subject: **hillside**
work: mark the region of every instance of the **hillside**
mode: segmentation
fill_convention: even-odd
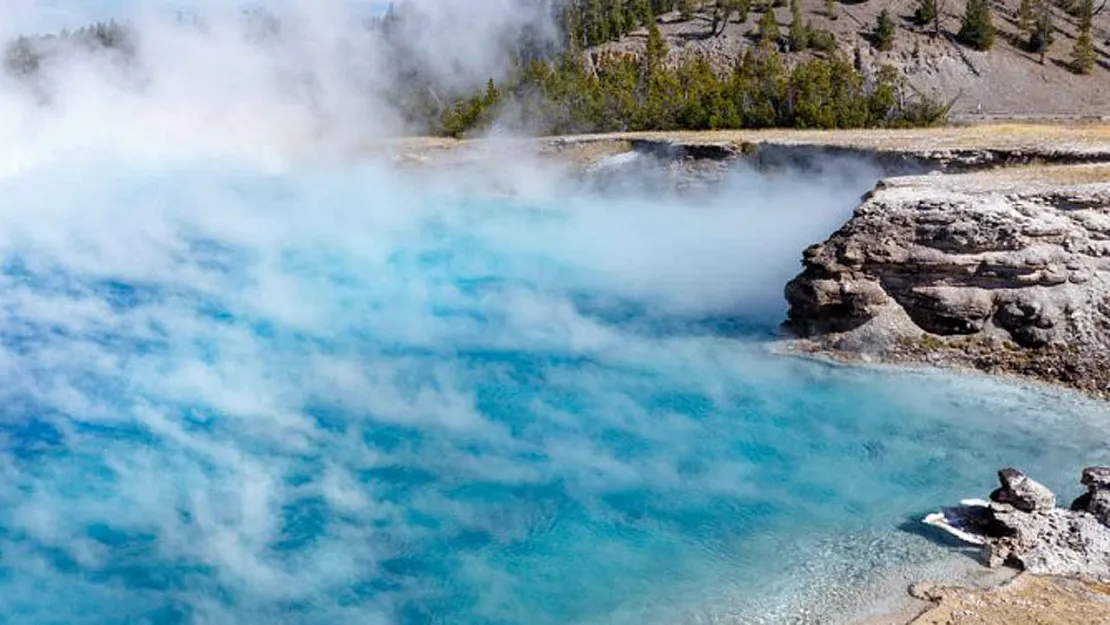
[[[823,0],[800,0],[803,16],[814,28],[832,31],[842,52],[853,59],[858,45],[861,69],[867,73],[886,63],[899,67],[916,90],[945,101],[955,99],[952,120],[1070,116],[1110,116],[1110,10],[1096,11],[1092,24],[1097,64],[1090,75],[1077,75],[1068,68],[1078,27],[1077,20],[1058,8],[1053,9],[1053,21],[1057,31],[1042,66],[1037,55],[1025,50],[1026,35],[1018,26],[1019,0],[992,1],[993,21],[998,33],[993,49],[981,53],[956,42],[965,5],[963,0],[938,1],[943,36],[934,38],[929,27],[920,27],[912,21],[917,0],[872,0],[855,4],[836,3],[837,20],[829,19]],[[732,65],[746,47],[755,46],[759,12],[753,8],[743,24],[735,16],[714,36],[711,2],[707,2],[687,21],[676,11],[659,16],[658,23],[673,56],[693,53],[708,55],[718,67]],[[878,52],[870,36],[882,8],[890,9],[898,29],[892,51]],[[591,48],[595,56],[599,50],[628,53],[644,49],[648,29],[641,28],[614,42]],[[789,5],[773,9],[784,38],[780,50],[796,60],[811,53],[788,54],[784,39],[792,19]]]

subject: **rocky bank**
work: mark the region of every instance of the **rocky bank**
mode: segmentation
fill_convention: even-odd
[[[1056,496],[1047,488],[1013,467],[998,471],[1000,487],[991,493],[988,501],[971,499],[928,516],[923,521],[980,548],[982,562],[993,568],[1009,566],[1026,572],[1021,577],[994,589],[970,589],[926,583],[915,584],[910,590],[912,596],[937,604],[912,622],[916,624],[984,624],[1110,624],[1110,467],[1090,467],[1083,470],[1080,482],[1087,489],[1066,508],[1058,507]]]
[[[988,372],[1015,374],[1058,383],[1102,396],[1110,395],[1110,169],[1105,165],[1078,165],[1065,167],[1030,166],[972,173],[900,177],[880,182],[845,225],[827,240],[804,251],[803,270],[784,290],[790,307],[785,329],[802,339],[794,345],[796,350],[829,354],[847,359],[970,367]]]
[[[1046,487],[1014,468],[1005,468],[998,473],[1001,486],[990,494],[989,501],[967,500],[925,518],[925,523],[944,530],[966,542],[981,546],[983,563],[991,567],[1009,566],[1036,574],[1081,577],[1110,584],[1110,467],[1089,467],[1083,471],[1081,481],[1088,490],[1066,508],[1058,507],[1055,495]]]

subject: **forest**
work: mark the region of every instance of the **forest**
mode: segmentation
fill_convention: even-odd
[[[749,13],[761,13],[755,25],[755,39],[725,72],[704,56],[692,54],[671,55],[656,19],[667,11],[693,12],[704,7],[689,0],[573,0],[562,15],[565,48],[556,59],[529,61],[499,86],[491,81],[482,92],[457,101],[441,114],[436,132],[456,137],[486,130],[493,124],[551,134],[623,131],[732,129],[782,127],[821,129],[937,125],[945,122],[949,105],[915,94],[893,65],[866,75],[839,50],[832,33],[815,29],[801,18],[797,0],[792,4],[793,23],[783,32],[766,3],[754,8],[748,0],[718,0],[712,4],[713,29],[730,19],[746,20]],[[607,53],[594,47],[640,28],[647,29],[646,46],[636,55]],[[793,61],[783,51],[812,53]]]
[[[513,61],[509,74],[466,92],[441,88],[417,67],[398,63],[397,76],[385,97],[405,114],[412,132],[460,137],[482,133],[496,127],[516,132],[555,134],[615,131],[789,127],[798,128],[847,128],[917,126],[945,123],[949,105],[916,94],[892,65],[865,72],[841,51],[831,32],[815,29],[803,19],[794,0],[791,25],[780,27],[768,2],[753,4],[752,0],[714,0],[710,3],[681,0],[568,0],[556,9],[563,40],[554,46],[523,40],[505,52]],[[659,16],[676,10],[685,19],[688,13],[711,11],[714,31],[719,22],[752,20],[752,40],[726,69],[697,54],[672,54],[658,26]],[[106,48],[129,58],[135,49],[137,36],[127,26],[112,22],[46,38],[21,37],[6,45],[3,67],[13,75],[27,77],[37,73],[47,57],[60,39],[90,48]],[[420,17],[411,11],[393,9],[365,26],[382,32],[381,40],[395,49],[397,59],[404,59],[403,21]],[[619,39],[637,29],[645,43],[636,53],[614,53],[598,45]],[[275,33],[281,30],[276,21],[269,26]]]

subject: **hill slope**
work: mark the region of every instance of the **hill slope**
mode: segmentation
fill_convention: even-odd
[[[861,70],[871,71],[886,63],[900,68],[915,89],[946,101],[955,99],[952,119],[1110,116],[1110,9],[1095,15],[1092,26],[1097,60],[1094,71],[1088,75],[1076,75],[1068,68],[1077,30],[1077,20],[1058,9],[1053,10],[1057,33],[1043,65],[1039,63],[1039,56],[1024,49],[1027,36],[1018,26],[1019,0],[992,1],[994,24],[998,32],[994,47],[981,53],[955,42],[965,5],[963,0],[940,0],[942,36],[933,38],[930,28],[917,26],[913,21],[916,0],[876,0],[836,6],[837,20],[827,17],[824,0],[800,0],[803,17],[815,28],[834,32],[840,50],[853,59],[858,47]],[[683,20],[677,11],[660,16],[658,23],[673,56],[691,53],[707,54],[719,67],[730,66],[746,47],[755,45],[759,12],[752,10],[743,24],[735,17],[714,35],[709,1],[689,20]],[[870,35],[881,9],[889,9],[898,27],[893,49],[883,53],[874,48]],[[643,50],[647,36],[646,29],[640,29],[617,41],[594,48],[590,51],[630,52]],[[789,6],[775,8],[776,18],[784,34],[792,20]],[[788,55],[796,60],[809,52]]]

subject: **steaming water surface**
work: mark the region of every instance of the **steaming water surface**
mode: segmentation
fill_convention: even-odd
[[[505,624],[775,622],[796,618],[803,605],[899,565],[938,562],[947,552],[900,526],[939,503],[984,492],[1000,464],[1017,464],[1063,487],[1080,464],[1107,460],[1102,408],[1073,397],[950,375],[847,369],[769,355],[765,345],[784,309],[779,294],[803,247],[832,231],[874,179],[865,167],[772,178],[739,173],[720,192],[695,200],[627,192],[606,194],[513,178],[517,195],[482,193],[484,172],[398,174],[380,167],[347,165],[266,172],[239,162],[152,166],[105,159],[41,167],[0,182],[4,226],[0,233],[0,623],[274,623]]]

